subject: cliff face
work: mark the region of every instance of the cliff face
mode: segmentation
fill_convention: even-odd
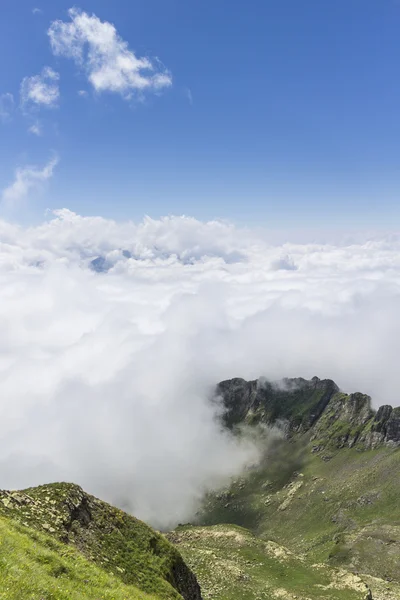
[[[216,390],[216,394],[221,397],[226,408],[225,423],[230,427],[243,422],[251,424],[262,422],[270,424],[279,421],[286,421],[292,430],[308,430],[320,417],[332,396],[340,390],[332,380],[321,380],[315,377],[310,381],[300,378],[283,380],[277,384],[262,378],[250,382],[237,378],[219,383]]]
[[[281,423],[287,427],[289,434],[309,432],[317,450],[321,447],[331,446],[340,447],[357,445],[366,448],[374,448],[380,445],[400,446],[400,409],[382,405],[377,412],[372,409],[370,397],[362,393],[347,394],[340,392],[338,386],[331,380],[321,380],[315,377],[309,381],[301,378],[285,379],[278,383],[272,383],[262,378],[254,381],[246,381],[238,378],[221,382],[217,387],[216,394],[221,398],[226,410],[224,417],[225,424],[231,428],[241,423],[253,424],[258,423],[274,424]]]

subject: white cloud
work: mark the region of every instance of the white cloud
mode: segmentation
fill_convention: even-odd
[[[55,155],[42,169],[36,166],[30,166],[20,167],[16,169],[14,182],[3,190],[1,196],[1,202],[11,205],[14,204],[27,197],[29,193],[38,188],[49,179],[52,177],[55,166],[58,164],[58,159]]]
[[[40,74],[30,77],[25,77],[22,82],[20,91],[21,99],[21,104],[24,108],[34,106],[42,106],[48,108],[56,108],[60,96],[59,89],[59,74],[50,67],[46,66],[42,70]]]
[[[75,63],[85,70],[89,81],[97,92],[109,91],[121,94],[125,98],[129,98],[135,93],[142,93],[148,91],[156,92],[172,84],[172,78],[169,72],[162,67],[158,60],[151,61],[148,57],[138,58],[133,51],[129,49],[128,43],[119,36],[114,25],[106,21],[102,21],[95,15],[90,15],[76,8],[69,9],[70,22],[54,21],[48,31],[53,52],[57,56],[63,56],[73,59]]]
[[[33,134],[39,137],[42,135],[42,129],[41,124],[37,121],[28,128],[28,132]]]
[[[10,93],[5,93],[0,96],[0,121],[5,122],[10,121],[11,117],[14,110],[14,96]]]
[[[37,14],[41,14],[43,12],[42,9],[36,7],[32,9],[32,13],[35,15]]]
[[[203,223],[189,217],[147,218],[141,223],[119,223],[98,217],[82,217],[64,209],[42,225],[25,229],[0,221],[0,415],[2,426],[0,476],[3,487],[17,487],[63,479],[75,481],[94,493],[129,508],[136,514],[160,527],[189,519],[203,490],[242,468],[254,453],[250,445],[241,446],[220,431],[215,421],[216,407],[206,402],[210,389],[218,381],[232,376],[281,378],[285,376],[332,377],[344,390],[371,393],[376,404],[399,404],[397,371],[400,348],[400,237],[396,235],[325,244],[269,243],[269,236],[259,231],[241,230],[219,221]],[[96,273],[87,267],[94,258],[103,256],[108,273]]]
[[[80,90],[77,92],[80,97],[86,97],[88,96],[88,92],[85,90]]]

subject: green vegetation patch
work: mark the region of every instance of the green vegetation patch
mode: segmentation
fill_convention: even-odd
[[[169,534],[169,539],[178,546],[185,559],[196,573],[203,591],[203,597],[218,600],[270,600],[276,598],[291,600],[296,599],[309,600],[366,600],[370,591],[360,578],[339,569],[333,569],[321,564],[311,564],[302,557],[297,556],[286,548],[275,543],[257,538],[244,528],[231,525],[218,525],[209,527],[196,527],[184,526]]]
[[[73,547],[63,545],[47,535],[26,527],[0,516],[0,598],[6,600],[157,600],[158,596],[146,594],[133,586],[123,584],[120,579],[101,569],[86,559]]]

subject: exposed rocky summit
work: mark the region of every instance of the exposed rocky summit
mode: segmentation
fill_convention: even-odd
[[[382,445],[400,446],[400,407],[382,406],[376,411],[372,410],[370,397],[361,393],[346,394],[341,392],[336,384],[331,379],[321,380],[316,376],[309,380],[298,378],[272,382],[262,378],[252,381],[236,378],[219,383],[216,390],[217,396],[221,397],[226,410],[224,417],[225,424],[231,428],[241,423],[254,424],[258,423],[279,424],[287,428],[289,434],[310,432],[311,437],[315,442],[315,449],[328,445],[338,447],[357,445],[366,448],[373,448]]]

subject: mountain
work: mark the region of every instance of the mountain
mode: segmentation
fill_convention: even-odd
[[[260,443],[261,460],[224,489],[207,493],[194,521],[162,535],[135,518],[84,492],[79,486],[63,483],[46,485],[17,492],[0,491],[0,599],[9,600],[207,600],[400,600],[400,458],[400,409],[385,406],[373,411],[369,396],[361,393],[344,394],[332,380],[296,378],[279,381],[234,379],[217,384],[215,396],[225,409],[220,424],[237,436],[250,435]]]
[[[250,470],[224,490],[208,494],[197,516],[196,525],[179,528],[170,538],[178,545],[185,559],[197,574],[205,596],[215,600],[273,598],[301,599],[352,598],[354,593],[375,600],[400,600],[400,479],[400,409],[385,406],[373,411],[369,396],[359,393],[343,394],[334,381],[314,379],[288,379],[275,383],[262,378],[255,381],[237,379],[221,382],[216,389],[216,395],[225,407],[222,424],[240,435],[252,428],[267,432],[263,456],[259,466]],[[215,563],[221,563],[219,583],[216,590]],[[252,564],[264,564],[264,579]],[[322,583],[316,579],[322,574],[330,583]],[[271,560],[271,547],[279,564]],[[361,586],[358,591],[351,588],[352,584]],[[362,592],[362,585],[369,587]]]
[[[19,492],[0,491],[0,597],[9,600],[67,600],[88,598],[114,600],[201,600],[200,588],[195,577],[186,565],[178,551],[168,542],[166,538],[135,518],[84,492],[79,486],[64,483],[40,486]]]

